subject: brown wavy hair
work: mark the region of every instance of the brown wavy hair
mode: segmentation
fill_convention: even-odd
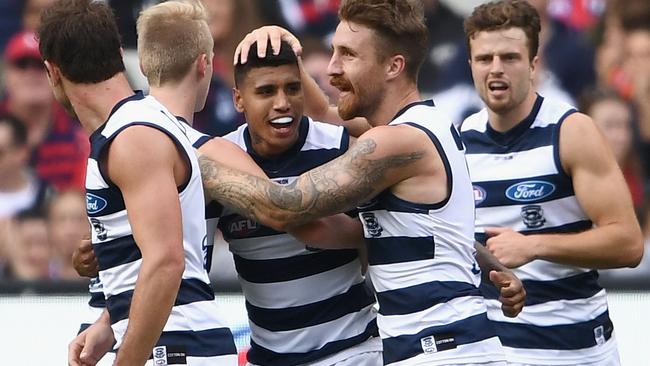
[[[376,51],[381,60],[396,54],[402,54],[406,61],[405,72],[412,80],[417,81],[417,76],[427,50],[427,38],[428,32],[424,20],[424,14],[422,5],[419,1],[409,0],[343,0],[339,9],[339,20],[360,24],[373,30],[378,35]]]
[[[476,7],[472,13],[464,22],[464,26],[467,48],[471,55],[470,40],[478,33],[484,31],[506,30],[512,28],[521,28],[527,36],[527,43],[529,51],[529,59],[531,62],[538,53],[539,43],[539,33],[541,29],[541,24],[539,15],[534,7],[524,0],[504,0],[487,3]]]

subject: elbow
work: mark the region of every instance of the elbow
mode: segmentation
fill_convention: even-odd
[[[639,235],[634,238],[632,242],[628,251],[628,260],[626,264],[629,267],[633,268],[639,265],[644,255],[644,242],[642,237],[643,236]]]
[[[620,264],[621,267],[628,267],[633,268],[639,265],[643,257],[644,251],[644,240],[640,229],[637,225],[636,228],[627,228],[621,238],[622,245],[619,246]]]
[[[156,273],[162,275],[170,280],[181,279],[185,268],[185,254],[182,250],[179,254],[175,251],[172,253],[168,253],[157,258],[152,263],[155,267]]]

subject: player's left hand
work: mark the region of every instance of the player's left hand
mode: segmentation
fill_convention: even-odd
[[[489,251],[504,265],[509,268],[514,268],[519,267],[535,259],[534,249],[534,244],[525,236],[509,228],[499,227],[488,227],[484,229],[488,238],[486,245]]]
[[[93,250],[90,238],[85,238],[81,240],[80,245],[75,249],[72,258],[73,266],[79,275],[83,277],[96,277],[98,274],[98,263]]]
[[[502,304],[501,308],[503,313],[506,317],[515,317],[522,311],[526,297],[526,293],[522,282],[515,274],[510,271],[498,271],[492,270],[489,274],[490,279],[500,292],[499,300]]]
[[[235,65],[239,63],[244,64],[247,62],[248,53],[253,43],[257,42],[257,53],[259,58],[265,58],[267,50],[267,42],[270,41],[273,54],[276,55],[280,52],[281,41],[284,40],[290,45],[296,55],[300,56],[302,52],[302,46],[297,38],[287,30],[281,27],[272,25],[270,26],[264,26],[256,29],[247,34],[244,39],[240,42],[236,48],[233,61]]]
[[[99,320],[75,337],[68,347],[68,364],[71,366],[87,366],[96,365],[99,361],[111,348],[114,342],[114,338],[110,324]]]

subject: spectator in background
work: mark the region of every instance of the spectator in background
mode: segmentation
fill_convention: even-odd
[[[21,25],[20,18],[20,13],[23,0],[4,0],[0,2],[0,50],[4,50],[5,47],[11,35],[18,31]],[[0,77],[0,85],[2,85],[2,81]]]
[[[43,210],[35,209],[20,212],[12,221],[10,225],[7,246],[7,265],[5,268],[5,275],[9,278],[20,280],[28,280],[49,279],[49,269],[50,247],[46,219]]]
[[[40,23],[40,15],[41,11],[56,1],[57,0],[24,0],[24,6],[22,10],[22,24],[24,30],[35,31]]]
[[[21,211],[37,207],[42,207],[52,190],[46,183],[33,174],[28,165],[29,157],[29,149],[27,143],[27,131],[22,122],[12,116],[1,116],[0,121],[0,220],[7,219]]]
[[[465,54],[463,26],[463,17],[455,13],[445,4],[439,0],[423,0],[426,24],[428,31],[428,51],[424,59],[418,79],[418,87],[421,92],[428,95],[448,87],[458,80],[457,75],[446,75],[445,71],[450,69],[450,63]],[[462,74],[461,79],[466,76]]]
[[[650,3],[646,1],[630,1],[626,8],[621,8],[621,19],[624,35],[624,59],[623,68],[631,86],[629,98],[635,110],[641,141],[643,145],[645,157],[650,153]],[[650,169],[650,158],[646,162],[646,170]]]
[[[621,169],[631,194],[635,210],[641,223],[643,223],[645,217],[646,201],[644,193],[644,181],[646,176],[639,156],[634,146],[633,123],[633,115],[629,104],[611,89],[598,89],[586,95],[582,103],[581,111],[590,116],[603,133],[613,152],[617,162]]]
[[[308,35],[315,36],[320,38],[329,40],[333,35],[338,22],[337,16],[340,0],[278,0],[277,2],[284,22],[293,33],[301,35]]]
[[[27,129],[27,142],[31,152],[31,159],[30,163],[38,175],[57,189],[76,188],[83,189],[86,161],[89,145],[87,136],[72,119],[68,118],[61,106],[55,102],[48,81],[45,69],[38,48],[38,43],[33,32],[24,31],[12,36],[4,53],[5,67],[3,71],[7,93],[6,97],[0,104],[0,113],[10,113],[22,121]]]
[[[624,34],[621,22],[621,10],[618,2],[608,2],[606,11],[600,21],[597,37],[597,45],[595,53],[595,61],[594,65],[597,77],[597,85],[608,88],[614,89],[618,94],[628,99],[631,94],[631,89],[629,81],[625,76],[622,65],[624,58]]]
[[[545,63],[547,70],[557,78],[561,87],[565,90],[574,98],[579,97],[587,87],[591,86],[595,83],[594,56],[593,50],[585,38],[581,34],[552,18],[548,11],[549,0],[529,0],[539,13],[542,24],[542,30],[540,34],[540,50],[543,55],[542,59]]]
[[[234,130],[240,125],[244,123],[244,118],[242,113],[237,112],[233,104],[232,89],[234,85],[233,74],[233,64],[232,60],[235,49],[238,43],[248,32],[261,25],[258,9],[253,0],[202,0],[208,12],[208,22],[214,43],[213,76],[204,109],[195,115],[194,128],[200,131],[213,136],[222,136]]]
[[[73,190],[69,190],[60,194],[53,199],[49,206],[48,217],[48,225],[52,252],[51,259],[51,272],[53,278],[73,280],[79,280],[81,279],[72,265],[72,254],[79,243],[81,239],[89,235],[89,226],[86,214],[86,203],[84,194],[80,191]]]
[[[305,37],[303,40],[302,64],[305,70],[316,82],[320,88],[326,95],[330,104],[335,105],[338,99],[340,91],[329,83],[330,76],[327,73],[327,68],[329,64],[331,56],[331,51],[320,38],[311,36],[313,37]]]

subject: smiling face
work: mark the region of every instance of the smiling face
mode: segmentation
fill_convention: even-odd
[[[238,89],[234,90],[235,105],[237,110],[245,114],[254,150],[261,156],[272,156],[280,154],[286,151],[294,145],[298,139],[300,119],[303,113],[303,94],[298,65],[288,64],[279,66],[254,68],[248,71]]]
[[[384,85],[384,68],[376,53],[377,41],[373,30],[362,25],[345,21],[341,21],[332,40],[333,53],[328,68],[328,74],[330,78],[330,84],[337,88],[340,92],[338,99],[338,114],[345,120],[357,117],[371,117],[373,113],[384,97],[385,92]]]
[[[526,35],[521,28],[511,28],[503,30],[482,31],[475,34],[470,40],[470,64],[475,87],[484,103],[494,112],[498,114],[508,113],[521,107],[526,99],[534,93],[533,84],[535,73],[535,66],[538,61],[537,57],[529,62],[529,52]]]

